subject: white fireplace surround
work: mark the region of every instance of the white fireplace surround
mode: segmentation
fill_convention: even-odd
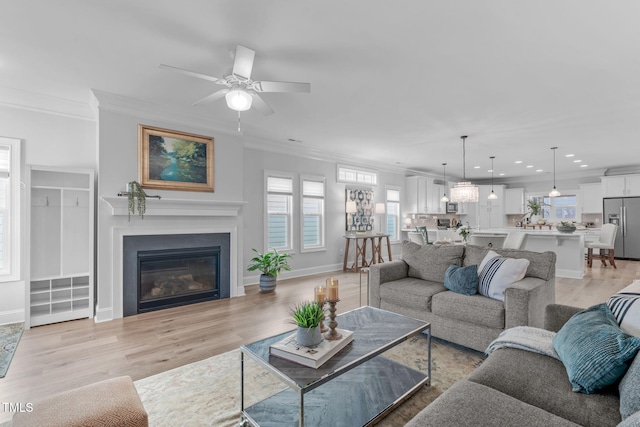
[[[100,300],[96,312],[96,321],[103,321],[123,317],[123,246],[124,236],[157,235],[207,233],[230,233],[230,297],[245,295],[241,284],[238,260],[242,249],[239,231],[241,220],[241,208],[247,203],[242,201],[215,201],[168,199],[147,199],[147,209],[144,217],[155,217],[148,222],[135,217],[135,225],[118,223],[111,226],[111,264],[110,269],[112,273],[112,308],[100,307]],[[111,216],[128,216],[128,202],[126,197],[101,197],[101,201],[109,207]],[[193,217],[201,217],[203,221]]]

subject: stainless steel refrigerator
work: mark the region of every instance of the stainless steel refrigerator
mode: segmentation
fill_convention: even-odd
[[[622,198],[605,198],[603,202],[604,223],[614,223],[619,225],[615,242],[615,258],[640,259],[640,197],[626,197]]]

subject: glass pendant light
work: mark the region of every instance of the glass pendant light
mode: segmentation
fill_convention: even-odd
[[[466,180],[466,161],[465,144],[467,136],[465,135],[461,137],[463,144],[463,181],[457,183],[451,190],[451,201],[460,203],[471,202],[478,202],[479,196],[479,188]]]
[[[556,155],[555,149],[556,151],[558,147],[552,147],[553,153],[553,188],[549,193],[549,197],[557,197],[561,195],[561,193],[557,190],[556,185],[556,167],[555,163]]]
[[[492,175],[491,180],[491,185],[492,187],[490,195],[488,196],[488,200],[497,200],[498,198],[494,191],[494,162],[495,156],[490,156],[491,162],[491,171]]]
[[[446,167],[447,163],[442,163],[443,167],[443,178],[444,194],[440,201],[444,203],[445,203],[449,202],[449,198],[447,196],[446,190],[447,186],[446,181]]]

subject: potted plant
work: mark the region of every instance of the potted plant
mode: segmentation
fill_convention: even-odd
[[[457,229],[458,234],[462,236],[464,242],[466,242],[469,234],[470,234],[470,230],[469,226],[468,226],[464,225],[466,226],[462,226]]]
[[[535,223],[542,218],[539,216],[542,212],[542,208],[545,204],[543,202],[539,202],[535,199],[529,199],[527,202],[527,206],[530,211],[525,215],[525,219],[528,215],[531,223]]]
[[[275,248],[270,252],[261,253],[254,248],[252,249],[257,255],[251,259],[251,262],[247,268],[250,271],[260,270],[263,273],[260,277],[260,292],[271,292],[275,290],[276,284],[276,279],[282,270],[290,271],[291,269],[288,264],[288,260],[291,256],[285,253],[279,254]]]
[[[298,327],[296,337],[296,342],[301,346],[309,347],[317,345],[322,341],[322,337],[320,325],[324,315],[323,303],[315,302],[302,302],[291,309],[292,320]]]
[[[147,196],[145,192],[137,181],[132,181],[127,184],[128,207],[129,217],[129,221],[131,215],[137,212],[141,216],[142,220],[146,211],[146,198]]]

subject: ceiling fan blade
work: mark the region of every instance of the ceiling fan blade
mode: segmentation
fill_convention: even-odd
[[[201,99],[193,104],[194,106],[197,105],[201,105],[215,101],[222,98],[223,97],[229,92],[229,88],[225,88],[211,94]]]
[[[274,113],[274,110],[255,92],[251,91],[249,92],[252,97],[253,101],[252,103],[252,107],[255,107],[261,114],[266,115],[270,115]]]
[[[159,64],[159,68],[168,70],[176,72],[190,76],[210,81],[221,84],[226,84],[226,80],[219,78],[183,69],[163,64]]]
[[[255,51],[241,45],[237,45],[233,69],[232,74],[248,79],[250,78],[251,73],[255,55]]]
[[[286,82],[260,81],[261,82],[256,82],[261,92],[301,92],[306,93],[310,92],[310,83]]]

